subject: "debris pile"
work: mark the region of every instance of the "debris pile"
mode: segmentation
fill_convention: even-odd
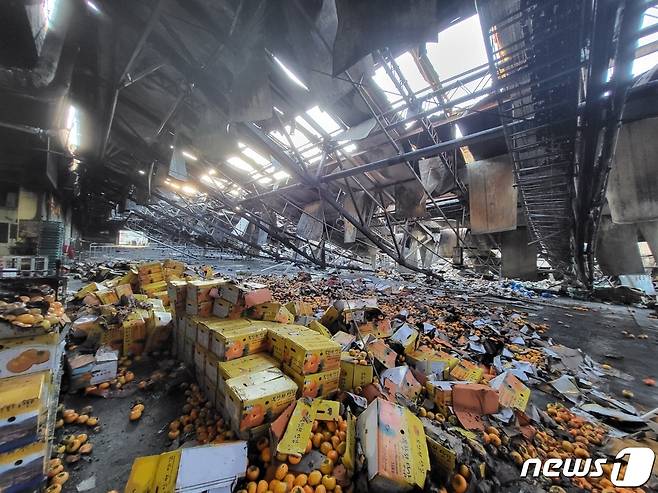
[[[612,468],[603,468],[603,474],[578,477],[520,474],[528,460],[571,459],[610,459],[607,447],[613,440],[645,437],[655,441],[656,424],[627,401],[608,396],[604,379],[616,373],[609,365],[598,364],[585,354],[552,341],[548,325],[530,321],[524,312],[479,302],[466,295],[449,294],[435,287],[366,280],[347,281],[336,278],[281,277],[219,278],[208,272],[193,278],[185,265],[167,262],[136,265],[122,275],[85,286],[76,295],[79,305],[73,323],[75,342],[71,355],[93,356],[93,366],[101,363],[108,351],[114,351],[119,361],[119,372],[102,384],[90,381],[77,386],[92,395],[101,395],[101,390],[121,392],[134,377],[122,362],[151,353],[173,354],[181,364],[168,367],[173,373],[188,371],[195,381],[176,386],[186,399],[179,417],[164,426],[173,448],[187,442],[213,448],[211,453],[244,459],[245,468],[227,479],[234,491],[247,492],[407,491],[415,488],[436,491],[559,491],[577,488],[599,492],[616,492]],[[131,409],[129,419],[138,421],[145,409],[138,401]],[[148,392],[152,383],[144,380],[130,384]],[[133,466],[132,485],[141,466],[140,458]],[[244,444],[243,448],[220,448],[226,443]]]

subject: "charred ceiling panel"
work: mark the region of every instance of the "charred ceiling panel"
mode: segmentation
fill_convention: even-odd
[[[348,69],[365,56],[380,48],[388,47],[394,50],[403,47],[409,46],[436,37],[436,33],[462,18],[475,14],[474,2],[461,0],[411,0],[403,2],[396,0],[382,0],[376,3],[366,0],[335,0],[338,19],[338,27],[334,45],[333,74],[337,75]]]
[[[241,11],[232,34],[232,42],[241,47],[241,56],[235,58],[233,69],[233,80],[230,91],[229,104],[229,110],[230,120],[241,122],[265,120],[272,117],[272,98],[269,79],[269,66],[265,50],[266,24],[267,20],[268,2],[243,2]]]
[[[658,151],[658,143],[655,138],[658,127],[658,118],[649,118],[622,125],[619,133],[614,162],[609,178],[607,193],[607,197],[613,221],[617,223],[631,223],[658,220],[658,175],[655,171],[656,155]]]
[[[201,120],[198,129],[193,135],[193,145],[197,148],[205,155],[210,156],[224,156],[234,151],[234,142],[228,138],[227,130],[228,120],[211,107],[207,107],[202,111]]]
[[[299,219],[296,232],[299,237],[312,241],[320,241],[323,230],[323,222],[318,219],[322,216],[321,203],[318,201],[304,207],[304,212]]]
[[[11,67],[31,68],[35,65],[40,54],[47,29],[47,17],[46,0],[28,3],[16,0],[6,0],[0,3],[0,65]]]
[[[354,201],[349,197],[345,197],[344,207],[352,217],[358,218],[362,218],[365,224],[369,224],[374,208],[374,203],[366,195],[365,191],[357,191],[352,193]],[[357,228],[351,223],[348,220],[344,219],[344,243],[346,244],[355,243],[357,236]]]
[[[517,190],[514,184],[513,169],[512,164],[506,155],[467,164],[469,187],[470,215],[471,233],[476,234],[484,234],[512,230],[516,229],[517,223]]]
[[[455,182],[451,173],[438,157],[426,159],[419,161],[419,172],[422,183],[429,193],[440,196],[454,189],[455,187]]]
[[[426,215],[426,195],[421,185],[416,180],[403,183],[399,183],[394,186],[396,203],[395,206],[395,219],[406,219],[421,218]]]

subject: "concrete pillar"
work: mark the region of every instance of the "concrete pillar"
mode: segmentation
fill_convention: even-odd
[[[614,224],[610,216],[604,215],[601,219],[598,232],[596,256],[602,271],[605,275],[614,276],[633,274],[645,274],[637,241],[637,226],[634,224]]]
[[[529,244],[530,239],[526,228],[520,228],[516,230],[504,232],[500,234],[501,242],[501,252],[502,260],[501,273],[505,277],[523,280],[535,280],[537,277],[537,249],[536,244]]]

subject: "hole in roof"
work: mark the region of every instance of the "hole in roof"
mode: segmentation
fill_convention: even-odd
[[[265,158],[255,151],[250,148],[245,146],[242,150],[242,153],[253,161],[257,164],[261,166],[267,166],[271,162]]]
[[[308,132],[317,137],[321,137],[321,134],[317,131],[315,129],[307,120],[300,115],[299,114],[296,118],[295,116],[295,121]]]
[[[251,172],[255,169],[249,164],[242,159],[238,157],[231,157],[227,159],[227,161],[230,165],[240,170],[245,171]]]
[[[641,29],[649,27],[658,23],[658,7],[651,7],[645,11],[643,15]],[[645,36],[639,39],[637,46],[643,46],[658,40],[658,33],[654,33],[647,36]]]
[[[340,126],[332,116],[328,113],[319,108],[319,106],[314,106],[305,113],[321,128],[328,134],[332,134],[336,132],[342,130]]]
[[[422,75],[411,53],[406,52],[394,59],[404,78],[408,84],[412,92],[416,93],[429,87],[429,85]],[[394,82],[386,72],[385,67],[379,67],[375,72],[373,79],[378,86],[384,91],[386,96],[393,108],[400,106],[404,101]]]
[[[450,78],[482,65],[488,62],[478,14],[474,15],[447,28],[439,33],[437,43],[426,43],[427,55],[438,75],[441,80]],[[459,46],[459,56],[455,56],[455,46]]]
[[[641,57],[635,59],[632,66],[632,75],[635,76],[639,75],[653,68],[658,62],[658,52],[653,52]]]

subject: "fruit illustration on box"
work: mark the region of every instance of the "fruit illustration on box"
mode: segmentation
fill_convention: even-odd
[[[246,414],[243,415],[243,418],[240,424],[240,429],[241,431],[246,429],[255,427],[260,425],[264,422],[265,418],[265,411],[262,405],[256,404],[251,407]]]
[[[226,353],[226,360],[230,360],[239,358],[243,356],[245,352],[245,348],[241,341],[236,341],[227,348]]]
[[[318,396],[321,390],[321,385],[318,385],[317,381],[310,381],[304,386],[303,395],[305,397],[307,397],[314,398]]]
[[[304,373],[308,374],[317,373],[320,368],[321,356],[315,353],[313,353],[306,358],[304,365]]]
[[[48,361],[50,357],[50,351],[44,350],[28,349],[9,361],[6,366],[7,370],[13,373],[22,373],[30,369],[34,364],[42,364]]]

